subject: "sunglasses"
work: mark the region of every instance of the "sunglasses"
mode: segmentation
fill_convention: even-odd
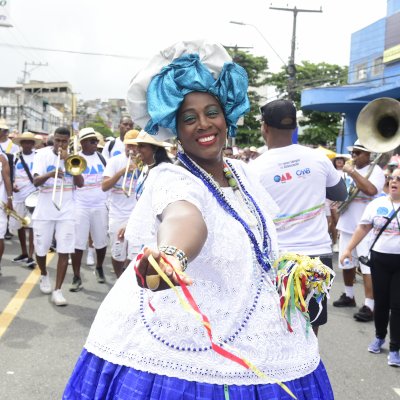
[[[389,181],[393,181],[400,182],[400,176],[398,176],[400,175],[396,176],[390,175],[392,176],[387,176],[387,180]]]
[[[362,152],[357,150],[353,150],[351,153],[352,155],[356,155],[357,156],[361,154]]]
[[[92,139],[87,141],[91,144],[96,144],[100,141],[96,139]]]

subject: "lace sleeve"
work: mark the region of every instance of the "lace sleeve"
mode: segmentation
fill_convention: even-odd
[[[135,247],[140,247],[143,245],[152,245],[156,244],[156,235],[159,222],[159,217],[168,205],[177,201],[187,201],[195,205],[204,216],[203,210],[205,205],[205,188],[198,179],[179,166],[168,164],[163,164],[153,169],[150,173],[146,183],[145,188],[140,198],[130,216],[126,229],[125,236],[131,245]]]

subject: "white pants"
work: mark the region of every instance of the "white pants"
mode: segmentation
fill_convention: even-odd
[[[57,243],[57,247],[56,249],[57,253],[61,253],[66,254],[75,252],[75,224],[74,220],[33,220],[34,243],[35,249],[37,255],[42,257],[47,255],[47,253],[50,248],[54,234]]]
[[[14,210],[19,216],[23,217],[27,217],[31,218],[32,216],[31,214],[26,207],[24,202],[14,202],[13,205]],[[9,224],[9,229],[12,234],[16,234],[18,230],[22,228],[22,225],[20,221],[15,218],[11,216],[10,215]],[[29,225],[25,226],[25,228],[32,228],[32,221]]]
[[[101,249],[107,246],[108,242],[108,211],[105,205],[103,208],[75,208],[75,248],[79,250],[86,250],[89,234],[90,233],[93,243],[95,249]]]
[[[361,256],[367,256],[368,254],[371,243],[371,237],[369,233],[353,250],[352,255],[352,262],[346,267],[342,265],[339,260],[338,266],[342,269],[351,269],[355,267],[360,266],[362,274],[370,274],[370,268],[364,264],[359,262],[358,257]],[[340,261],[341,256],[348,245],[353,234],[340,231],[339,242],[339,250],[338,257]]]
[[[7,215],[2,207],[0,209],[0,240],[3,239],[4,239],[7,229]]]
[[[111,251],[111,255],[114,260],[119,261],[125,261],[127,257],[127,249],[128,245],[126,240],[122,240],[118,238],[118,231],[127,224],[129,218],[118,219],[110,218],[109,223],[109,232]]]

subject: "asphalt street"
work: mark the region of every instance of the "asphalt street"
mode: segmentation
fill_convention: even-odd
[[[10,241],[6,241],[6,248],[2,263],[2,275],[0,279],[0,399],[27,400],[53,400],[60,399],[65,385],[82,348],[96,312],[101,302],[115,281],[108,255],[105,265],[106,284],[97,284],[92,267],[83,266],[82,273],[84,289],[77,293],[72,293],[67,290],[72,279],[72,271],[69,267],[64,285],[64,294],[69,303],[67,307],[57,307],[52,304],[48,295],[40,294],[38,283],[39,269],[33,271],[10,261],[20,253],[15,237]],[[380,354],[374,355],[367,352],[367,347],[374,335],[374,324],[356,322],[352,316],[356,309],[338,309],[329,305],[329,323],[320,329],[319,339],[322,358],[329,374],[335,395],[336,400],[400,400],[400,369],[387,366],[388,347]],[[340,295],[342,288],[341,274],[338,273],[332,290],[330,303]],[[361,278],[358,277],[356,285],[356,298],[360,307],[363,300]],[[49,263],[50,275],[54,281],[56,256]]]

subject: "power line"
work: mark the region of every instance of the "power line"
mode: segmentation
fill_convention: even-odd
[[[71,50],[61,49],[47,48],[32,46],[18,45],[7,43],[0,43],[0,46],[4,47],[13,48],[25,49],[41,51],[53,52],[57,52],[73,54],[77,54],[93,56],[98,56],[118,58],[142,60],[146,58],[143,57],[131,56],[127,55],[115,54],[105,53],[91,52],[87,52]]]

